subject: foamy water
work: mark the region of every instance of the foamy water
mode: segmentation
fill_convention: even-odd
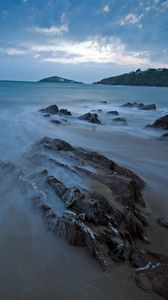
[[[65,208],[62,203],[42,182],[38,182],[38,190],[33,176],[30,181],[30,175],[37,171],[41,171],[33,159],[30,163],[30,156],[38,153],[37,142],[45,136],[61,138],[74,145],[97,151],[108,156],[120,164],[134,171],[146,181],[146,188],[144,194],[148,209],[151,214],[167,217],[168,202],[167,198],[168,158],[168,141],[162,141],[158,138],[164,131],[143,128],[159,117],[168,113],[168,88],[102,86],[34,83],[0,82],[0,155],[1,159],[0,170],[0,223],[1,227],[0,244],[0,260],[1,268],[0,272],[1,284],[0,288],[2,299],[110,299],[113,294],[115,299],[124,299],[126,291],[129,299],[146,297],[144,292],[136,289],[133,283],[128,280],[130,270],[120,266],[111,276],[102,274],[97,265],[83,250],[70,247],[52,236],[47,230],[38,214],[32,205],[31,198],[41,189],[42,193],[47,193],[48,201],[59,213]],[[68,121],[58,125],[51,123],[49,118],[44,118],[38,110],[51,104],[56,104],[61,108],[67,108],[72,111],[72,116],[66,117]],[[73,176],[57,167],[53,172],[53,164],[47,162],[42,166],[69,186],[87,184],[81,182],[77,176]],[[168,236],[158,229],[153,232],[154,244],[148,248],[166,253],[168,249]],[[103,110],[98,114],[103,125],[96,125],[78,120],[79,115],[98,109]],[[133,102],[142,102],[146,104],[156,103],[157,111],[144,111],[120,107],[128,101]],[[126,117],[128,125],[117,125],[112,121],[113,117],[106,114],[110,110],[117,110],[120,117]],[[73,288],[74,280],[78,282],[79,290]],[[71,163],[62,158],[56,157],[62,162]],[[158,299],[158,296],[146,296],[150,299]],[[9,161],[13,164],[3,166]],[[107,104],[100,103],[107,100]],[[118,286],[118,293],[115,292]]]

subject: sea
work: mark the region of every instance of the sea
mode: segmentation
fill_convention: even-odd
[[[30,299],[113,299],[143,299],[160,299],[155,295],[146,295],[144,291],[137,289],[133,282],[129,280],[130,270],[127,266],[114,267],[110,275],[102,272],[96,262],[88,255],[84,249],[76,249],[59,240],[48,231],[40,215],[35,209],[30,201],[31,195],[25,193],[25,189],[17,185],[15,166],[21,176],[35,172],[33,164],[29,165],[28,158],[35,151],[38,141],[44,137],[60,138],[76,146],[95,151],[105,155],[119,164],[130,169],[138,174],[146,183],[144,194],[148,214],[153,216],[153,220],[159,216],[167,218],[168,204],[168,141],[160,138],[165,131],[146,128],[146,125],[151,124],[158,118],[168,114],[168,88],[152,87],[114,86],[99,85],[29,82],[1,81],[0,86],[0,233],[0,299],[15,299],[19,300]],[[154,242],[148,246],[150,250],[154,250],[164,254],[168,253],[168,234],[154,225],[148,235]],[[71,111],[72,115],[67,117],[46,117],[38,110],[55,103],[60,108],[65,108]],[[135,102],[147,104],[156,103],[157,111],[147,111],[122,107],[126,102]],[[88,112],[98,113],[101,125],[93,124],[80,120],[79,116]],[[76,184],[76,178],[69,178],[67,174],[56,170],[56,175],[70,185]],[[118,111],[119,117],[126,118],[126,123],[116,123],[111,115],[106,113],[112,110]],[[60,211],[64,207],[59,201],[53,205]],[[62,123],[57,125],[50,121],[57,119]]]

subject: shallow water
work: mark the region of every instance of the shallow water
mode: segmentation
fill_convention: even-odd
[[[74,145],[97,151],[106,155],[118,163],[134,171],[146,181],[146,187],[144,193],[148,211],[154,216],[160,216],[167,217],[168,203],[167,197],[168,193],[167,184],[168,172],[168,142],[159,140],[162,131],[158,130],[144,129],[145,125],[152,122],[157,118],[168,113],[168,88],[101,86],[36,83],[0,82],[0,156],[2,162],[11,161],[18,167],[14,169],[0,167],[0,225],[1,230],[0,241],[0,290],[2,299],[112,299],[143,299],[160,299],[155,295],[149,295],[137,288],[130,278],[131,269],[123,264],[114,266],[114,270],[109,274],[103,273],[95,261],[87,255],[86,250],[69,246],[48,232],[38,213],[32,206],[31,199],[36,192],[30,182],[25,187],[20,178],[23,171],[25,175],[32,174],[35,170],[35,162],[30,163],[28,157],[37,152],[36,145],[37,141],[45,136],[62,138]],[[70,109],[73,113],[72,117],[68,117],[68,122],[60,125],[52,124],[48,118],[44,118],[37,110],[53,103],[57,104],[61,107]],[[153,243],[147,247],[152,250],[158,251],[164,254],[168,253],[168,234],[166,230],[154,225],[148,234]],[[80,114],[101,108],[103,112],[99,114],[103,125],[93,125],[77,119]],[[133,102],[154,103],[158,106],[156,111],[140,111],[136,109],[125,109],[120,106],[129,101]],[[112,118],[106,115],[107,110],[118,110],[120,116],[128,118],[128,125],[114,125]],[[70,177],[58,167],[55,172],[60,179],[70,185],[77,184],[81,185],[80,178]],[[50,203],[59,211],[64,209],[60,200],[53,196],[52,192],[47,190]],[[46,161],[47,168],[52,172],[52,165]],[[99,103],[106,100],[107,104]]]

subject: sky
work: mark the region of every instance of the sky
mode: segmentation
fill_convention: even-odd
[[[0,0],[0,80],[26,80],[35,81],[47,77],[55,75],[89,83],[108,77],[132,71],[137,69],[158,68],[168,67],[168,0],[84,0]]]

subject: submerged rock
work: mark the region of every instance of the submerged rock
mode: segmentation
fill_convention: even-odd
[[[114,115],[119,115],[118,111],[108,111],[107,114]]]
[[[165,133],[161,135],[161,138],[164,139],[168,139],[168,133]]]
[[[97,114],[95,113],[87,113],[79,117],[80,120],[84,120],[88,121],[92,123],[101,124],[100,120],[99,119]]]
[[[135,103],[128,102],[128,103],[122,105],[122,107],[133,108],[137,108],[141,110],[156,110],[156,106],[157,105],[153,104],[146,105],[142,103],[133,102]]]
[[[57,124],[55,125],[61,124],[61,121],[59,120],[51,120],[52,123]]]
[[[113,120],[114,122],[118,122],[122,123],[126,125],[127,123],[127,122],[126,118],[122,117],[117,117],[119,118],[114,118]]]

